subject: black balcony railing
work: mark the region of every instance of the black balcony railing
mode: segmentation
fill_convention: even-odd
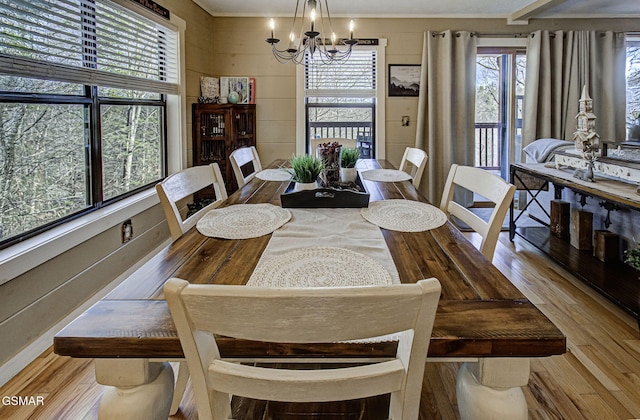
[[[372,129],[372,122],[309,122],[309,138],[341,138],[358,139],[358,136],[366,136],[371,137]]]
[[[476,167],[480,167],[489,170],[500,170],[502,165],[507,163],[503,161],[502,152],[505,141],[503,138],[507,132],[505,122],[491,122],[487,123],[475,123],[475,156],[474,163]],[[516,95],[515,109],[516,113],[515,126],[515,138],[509,142],[509,148],[513,148],[517,151],[521,146],[521,142],[523,123],[523,115],[524,95]]]
[[[475,157],[474,166],[489,170],[499,170],[501,159],[501,135],[504,125],[501,123],[475,123]]]
[[[308,122],[308,139],[331,138],[336,138],[355,139],[362,158],[374,158],[373,149],[373,129],[371,122]]]
[[[309,139],[328,138],[339,138],[356,139],[361,152],[361,157],[374,157],[371,155],[372,141],[372,124],[369,122],[308,122],[308,131]],[[501,123],[477,123],[475,126],[475,166],[491,170],[496,170],[500,169],[501,134],[503,126]]]
[[[357,141],[357,145],[363,158],[375,158],[375,103],[321,103],[306,103],[307,137],[307,148],[311,139],[334,138],[353,139]],[[339,120],[341,116],[345,119],[361,120],[359,121],[312,121],[316,119],[321,120],[332,119]],[[325,114],[322,118],[317,115],[321,109]]]
[[[308,122],[307,131],[309,139],[326,138],[341,138],[356,139],[362,157],[373,158],[373,124],[369,122]],[[475,123],[475,151],[474,166],[489,170],[500,170],[501,166],[502,133],[504,132],[504,124],[497,122],[490,123]],[[521,135],[522,125],[522,120],[518,118],[516,128],[516,136]]]

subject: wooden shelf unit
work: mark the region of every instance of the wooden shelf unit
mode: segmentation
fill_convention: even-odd
[[[192,109],[193,115],[192,119],[193,133],[192,139],[193,145],[193,165],[206,165],[214,162],[218,164],[225,180],[226,189],[229,194],[233,193],[238,188],[232,168],[229,162],[229,155],[238,148],[256,145],[256,109],[255,104],[238,105],[230,104],[204,104],[194,103]]]
[[[568,239],[562,239],[550,234],[549,226],[518,227],[513,202],[510,213],[510,240],[518,236],[535,246],[587,284],[637,319],[640,327],[640,285],[639,272],[621,261],[602,262],[593,255],[592,251],[579,250],[571,245]],[[590,183],[574,179],[571,172],[545,167],[541,164],[511,164],[511,182],[520,189],[532,194],[534,198],[528,199],[527,206],[536,201],[537,190],[547,191],[549,183],[553,185],[556,199],[561,199],[561,189],[567,188],[590,197],[635,210],[640,212],[640,197],[635,194],[635,185],[609,179],[602,179],[595,183]]]

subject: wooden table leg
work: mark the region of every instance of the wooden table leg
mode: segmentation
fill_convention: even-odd
[[[104,393],[101,401],[98,415],[100,420],[123,419],[134,419],[139,420],[168,418],[173,395],[174,383],[174,376],[172,368],[168,362],[151,362],[147,359],[95,359],[96,381],[109,387]]]
[[[457,401],[461,419],[475,419],[479,420],[486,419],[521,419],[526,420],[528,416],[527,404],[523,393],[520,387],[528,384],[530,369],[529,358],[484,358],[474,362],[463,363],[458,373],[456,387]]]

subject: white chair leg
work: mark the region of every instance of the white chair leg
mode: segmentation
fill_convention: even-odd
[[[170,415],[175,415],[177,412],[185,391],[189,376],[189,372],[188,367],[186,361],[179,362],[178,374],[175,385],[174,390],[173,397],[170,409]]]

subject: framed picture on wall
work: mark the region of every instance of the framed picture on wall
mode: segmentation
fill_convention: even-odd
[[[388,96],[413,97],[419,96],[420,78],[421,66],[417,64],[389,64],[388,79]]]
[[[234,92],[238,93],[239,99],[237,103],[242,104],[246,104],[250,103],[250,96],[249,92],[250,78],[248,77],[220,77],[220,97],[228,97],[230,92]]]

